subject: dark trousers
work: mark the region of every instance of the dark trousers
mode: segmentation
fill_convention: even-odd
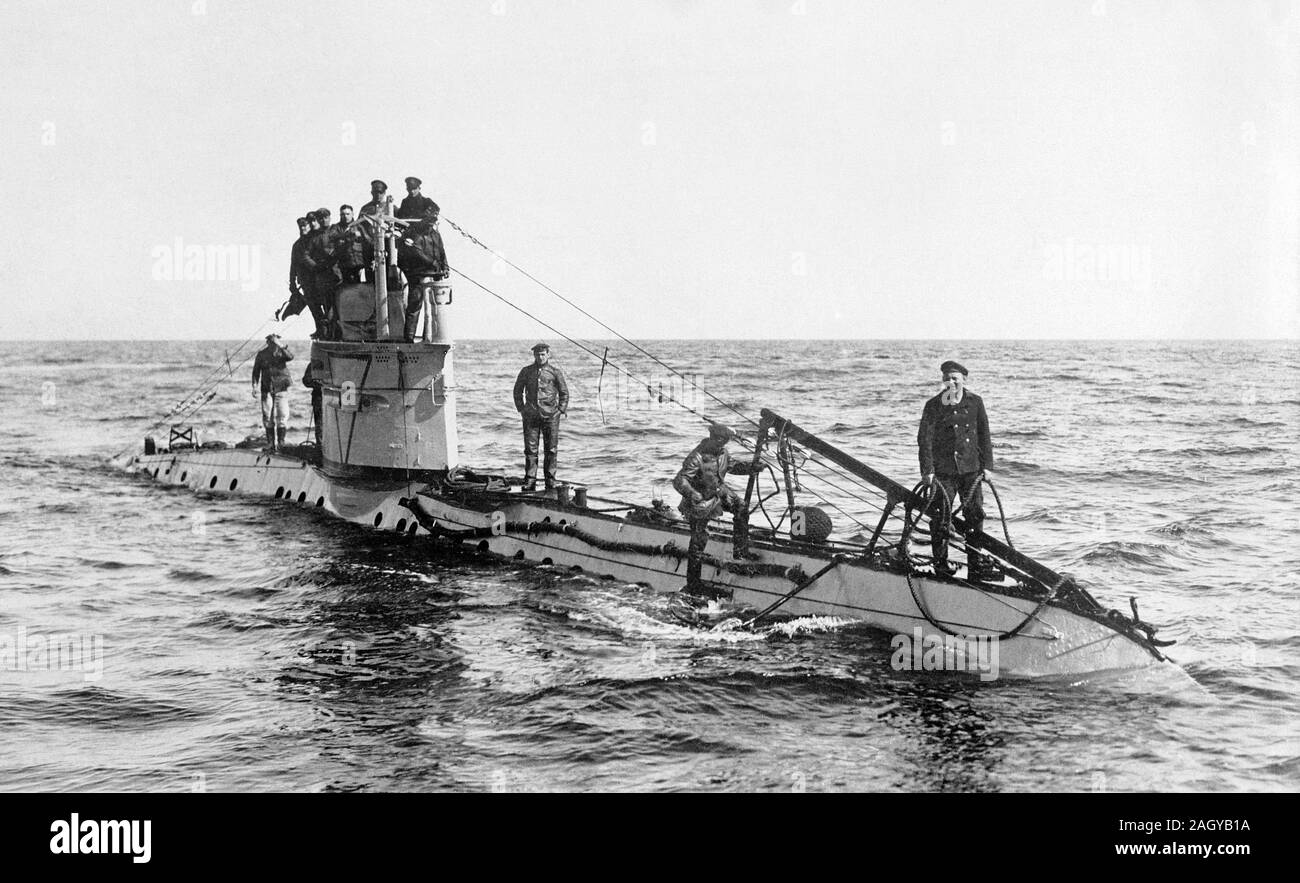
[[[537,470],[539,441],[544,445],[544,474],[546,487],[553,487],[556,480],[556,466],[558,454],[559,426],[560,418],[558,414],[550,417],[525,416],[523,420],[523,429],[525,453],[525,479],[529,482],[535,482]]]
[[[341,268],[340,269],[343,283],[359,283],[365,281],[364,275],[365,271],[364,267]]]
[[[690,520],[691,536],[688,548],[687,570],[686,577],[688,586],[693,587],[700,583],[702,570],[702,557],[708,542],[708,527],[710,519],[706,518],[696,518]]]
[[[981,533],[985,515],[983,505],[980,472],[955,475],[936,475],[935,479],[947,493],[955,511],[960,500],[962,510],[961,514],[966,527],[965,536],[969,538]],[[947,522],[932,517],[930,521],[932,552],[936,561],[947,561],[949,526]],[[976,552],[968,547],[968,565],[976,561]]]
[[[314,423],[315,440],[318,449],[321,448],[322,440],[323,393],[319,385],[313,387],[311,399]]]
[[[408,342],[414,342],[420,333],[419,325],[421,316],[422,296],[421,288],[417,283],[411,282],[408,289],[405,312],[404,331],[404,339]]]

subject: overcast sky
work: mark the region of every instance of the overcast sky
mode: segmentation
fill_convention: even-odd
[[[987,2],[480,0],[437,2],[196,0],[34,3],[0,4],[0,171],[7,211],[0,217],[5,315],[0,338],[237,338],[253,333],[284,298],[295,218],[309,208],[365,203],[370,178],[385,178],[400,198],[402,177],[417,174],[448,217],[628,336],[647,338],[1166,338],[1299,337],[1300,26],[1295,3],[1126,0]],[[451,264],[578,338],[609,336],[457,235],[442,225]],[[550,337],[530,320],[458,279],[455,323],[461,337]],[[235,279],[170,279],[190,249],[233,247]],[[311,321],[300,316],[280,330],[305,338]]]

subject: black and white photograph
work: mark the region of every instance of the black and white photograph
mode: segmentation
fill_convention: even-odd
[[[146,865],[166,848],[161,819],[228,795],[301,795],[309,813],[365,794],[509,803],[527,794],[540,815],[561,795],[748,794],[746,811],[786,825],[815,795],[938,795],[932,811],[958,813],[955,795],[1055,795],[1064,807],[1109,807],[1088,831],[1098,854],[1203,856],[1222,869],[1250,851],[1261,822],[1233,802],[1208,819],[1172,799],[1282,794],[1300,788],[1300,8],[1294,0],[894,0],[276,0],[16,0],[1,5],[4,324],[0,325],[0,791],[15,795],[152,795],[153,825],[71,802],[33,821],[37,852]],[[1169,795],[1159,813],[1122,809],[1146,795]]]

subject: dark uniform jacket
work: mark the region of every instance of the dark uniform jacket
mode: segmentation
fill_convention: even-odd
[[[424,195],[408,196],[403,199],[396,213],[397,217],[405,219],[418,219],[423,218],[427,208],[432,207],[436,212],[439,208],[434,200]]]
[[[428,222],[409,226],[404,236],[398,242],[398,265],[412,282],[422,275],[445,276],[448,272],[445,252],[440,234],[435,225]]]
[[[303,290],[307,281],[307,267],[304,261],[306,250],[313,233],[309,231],[298,238],[293,244],[291,251],[291,265],[289,283],[291,291],[296,292]]]
[[[562,371],[550,362],[544,365],[529,364],[520,371],[515,384],[513,395],[516,408],[526,416],[535,415],[546,420],[567,409],[569,398],[567,383]]]
[[[684,460],[682,467],[673,480],[673,486],[683,496],[678,508],[689,519],[709,517],[719,514],[722,508],[721,501],[725,498],[737,499],[736,494],[724,481],[727,474],[749,474],[751,464],[742,462],[731,463],[729,452],[724,448],[716,454],[702,449],[705,442],[701,442]],[[692,494],[698,494],[700,499],[697,503]]]
[[[372,200],[363,205],[359,212],[360,215],[381,215],[383,207],[387,200],[387,193],[380,201]]]
[[[252,384],[258,384],[262,394],[270,392],[283,392],[289,389],[292,381],[286,364],[293,359],[292,353],[285,347],[278,345],[265,347],[256,354],[252,374]]]
[[[334,255],[333,241],[336,230],[332,225],[313,234],[305,251],[304,262],[309,269],[311,278],[318,283],[323,282],[331,284],[338,281],[336,269],[337,261]]]
[[[925,405],[917,437],[921,473],[948,475],[971,473],[993,468],[993,454],[986,411],[981,397],[967,390],[959,404],[943,405],[941,393],[930,399]]]
[[[334,256],[340,269],[345,270],[353,270],[367,266],[364,232],[365,225],[353,224],[350,228],[340,222],[331,228],[334,232],[332,243]]]

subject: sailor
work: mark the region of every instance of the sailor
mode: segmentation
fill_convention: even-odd
[[[383,212],[383,208],[387,200],[387,185],[383,180],[375,179],[370,182],[372,199],[361,208],[360,215],[377,215]]]
[[[332,227],[334,234],[332,240],[333,251],[342,283],[354,283],[364,281],[363,273],[367,265],[364,246],[364,233],[360,224],[353,221],[353,208],[349,205],[345,204],[340,207],[340,222]]]
[[[291,381],[286,364],[293,359],[292,353],[279,343],[279,335],[272,333],[266,336],[266,346],[255,355],[251,378],[253,396],[261,400],[263,424],[267,435],[270,450],[278,450],[284,445],[289,411],[288,391]]]
[[[397,217],[407,219],[419,219],[426,216],[427,210],[431,207],[436,214],[438,210],[437,204],[430,198],[421,194],[422,181],[416,177],[406,177],[405,182],[408,195],[403,199],[397,212]]]
[[[417,337],[421,307],[423,302],[421,277],[446,278],[448,274],[446,257],[441,236],[437,228],[438,207],[430,200],[421,219],[416,223],[408,226],[403,236],[398,242],[398,265],[409,282],[404,329],[404,338],[409,344]]]
[[[688,551],[686,593],[708,594],[701,579],[702,557],[708,541],[708,527],[710,520],[725,511],[735,514],[743,507],[743,500],[724,482],[727,474],[749,474],[751,464],[742,462],[732,463],[726,445],[736,437],[734,431],[726,425],[715,423],[710,426],[709,435],[697,445],[684,460],[681,468],[673,480],[673,486],[683,496],[678,509],[690,521],[691,535]]]
[[[968,544],[970,539],[981,534],[984,516],[981,486],[981,478],[990,474],[994,462],[987,416],[982,398],[966,388],[967,369],[957,362],[949,359],[940,366],[944,386],[940,393],[926,402],[918,432],[920,470],[927,485],[937,483],[946,493],[954,511],[960,503],[966,531],[968,578],[974,580],[990,577],[994,574],[982,565],[978,552]],[[935,573],[951,576],[955,569],[948,561],[947,539],[950,528],[946,520],[931,517],[931,534]]]
[[[315,438],[317,449],[321,449],[322,435],[323,393],[322,388],[321,372],[316,361],[310,361],[302,379],[302,384],[312,390],[311,403]]]
[[[291,262],[289,278],[290,299],[275,314],[276,321],[282,321],[301,312],[307,303],[305,291],[306,286],[305,269],[303,257],[311,229],[311,222],[306,216],[296,219],[300,235],[291,248]]]
[[[332,242],[335,231],[330,225],[331,213],[328,208],[320,208],[313,214],[321,229],[311,235],[304,254],[304,261],[310,280],[306,294],[307,303],[316,322],[316,329],[313,339],[330,339],[330,325],[334,295],[339,279]]]
[[[537,343],[532,349],[534,361],[519,372],[513,391],[514,404],[518,412],[522,415],[525,453],[525,491],[536,491],[536,479],[539,438],[544,442],[544,468],[545,490],[555,488],[560,417],[567,414],[569,395],[566,379],[562,371],[549,362],[550,347],[544,343]]]

